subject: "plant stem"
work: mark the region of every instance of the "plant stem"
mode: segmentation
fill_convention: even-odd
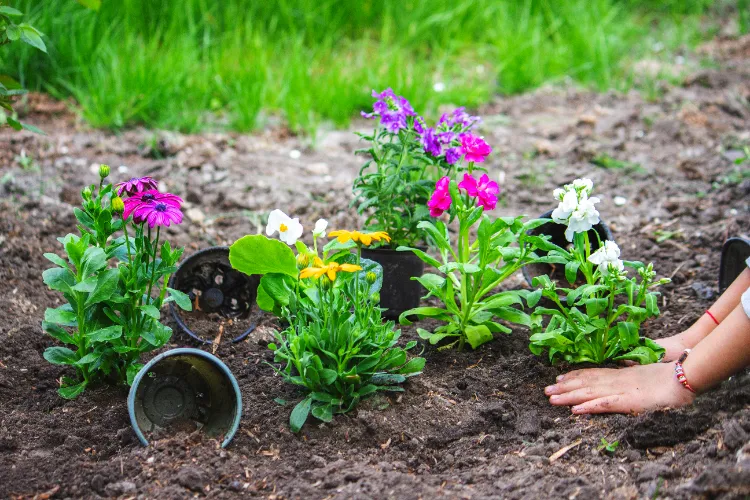
[[[150,302],[151,300],[151,293],[154,281],[155,281],[155,271],[157,255],[159,239],[160,237],[160,226],[157,226],[157,233],[154,247],[153,248],[153,262],[151,274],[149,280],[149,286],[146,300]]]

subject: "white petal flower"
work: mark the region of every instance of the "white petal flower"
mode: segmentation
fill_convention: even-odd
[[[313,231],[313,235],[317,237],[319,237],[324,234],[326,230],[328,225],[328,221],[324,219],[319,219],[315,224]]]
[[[266,234],[271,237],[275,232],[279,232],[279,239],[289,245],[293,245],[301,237],[303,230],[298,218],[292,219],[279,209],[275,209],[269,214],[268,223],[266,229]]]
[[[564,189],[560,188],[556,188],[553,192],[553,197],[559,201],[562,201],[563,197],[564,196],[566,192]]]
[[[616,271],[618,272],[624,270],[624,264],[619,258],[620,254],[620,250],[616,243],[612,241],[606,241],[599,249],[589,256],[588,260],[594,264],[600,266],[598,268],[602,275],[607,275],[611,272]]]
[[[558,206],[552,213],[552,219],[557,223],[562,224],[566,224],[571,215],[578,207],[578,194],[573,190],[569,190],[564,193]]]
[[[583,190],[588,196],[592,192],[593,188],[593,183],[590,179],[586,178],[581,178],[583,179],[578,179],[574,180],[573,185],[574,189],[579,190]]]
[[[577,207],[570,216],[568,223],[568,228],[565,233],[567,241],[573,241],[573,233],[587,232],[600,221],[599,214],[594,205],[600,201],[597,197],[588,198],[583,192]]]

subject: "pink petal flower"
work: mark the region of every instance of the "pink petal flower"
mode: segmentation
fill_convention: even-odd
[[[460,136],[462,152],[465,154],[465,160],[469,162],[480,163],[484,162],[487,156],[492,152],[492,148],[480,137],[475,136],[469,132]]]
[[[436,182],[436,188],[431,197],[427,205],[430,210],[430,215],[433,217],[438,217],[450,208],[452,202],[449,191],[450,179],[447,175]]]

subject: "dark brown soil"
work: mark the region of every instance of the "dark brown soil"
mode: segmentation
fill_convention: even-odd
[[[672,497],[743,498],[750,494],[750,449],[741,450],[750,440],[750,375],[742,374],[700,398],[692,408],[633,416],[572,417],[567,409],[550,407],[541,390],[567,367],[555,367],[528,352],[528,332],[521,327],[473,352],[439,351],[425,345],[426,372],[408,383],[404,395],[372,400],[327,425],[311,420],[297,436],[288,431],[288,416],[300,393],[273,374],[268,343],[275,323],[266,317],[246,340],[235,345],[223,338],[215,353],[234,371],[243,392],[243,417],[239,432],[227,450],[197,434],[179,434],[142,448],[131,431],[126,406],[126,387],[91,388],[75,401],[62,400],[55,391],[66,369],[46,363],[40,354],[54,342],[39,328],[45,307],[59,305],[62,298],[42,285],[43,252],[59,250],[55,238],[76,229],[72,209],[81,186],[96,179],[91,164],[110,163],[114,179],[145,174],[154,175],[187,200],[187,222],[169,231],[172,242],[187,246],[187,253],[258,231],[258,214],[278,207],[301,218],[307,229],[322,215],[335,227],[355,228],[358,220],[347,208],[359,160],[351,154],[357,142],[351,131],[331,131],[320,136],[313,150],[294,137],[221,135],[185,136],[165,133],[161,160],[143,146],[155,133],[137,129],[120,135],[84,129],[70,116],[36,113],[27,118],[49,132],[48,136],[0,132],[0,295],[4,298],[0,335],[0,497],[127,497],[160,498],[261,496],[271,498],[615,498]],[[698,318],[716,296],[719,249],[727,235],[749,234],[750,220],[750,168],[732,163],[742,146],[750,144],[750,38],[716,42],[709,47],[720,68],[697,72],[652,103],[635,94],[596,94],[574,89],[551,89],[497,101],[481,111],[486,124],[482,132],[497,151],[489,165],[492,176],[503,178],[504,200],[497,213],[538,215],[551,207],[553,187],[584,175],[594,179],[602,211],[627,259],[653,261],[659,273],[674,280],[664,290],[662,316],[644,327],[652,338],[675,334]],[[24,170],[13,160],[23,149],[38,162],[37,170]],[[604,155],[627,163],[616,169],[594,166],[591,161]],[[621,441],[614,454],[596,451],[601,439]],[[195,345],[187,336],[176,333],[169,347]],[[204,321],[204,336],[214,338],[219,324]],[[509,288],[526,286],[520,274],[505,284]],[[559,460],[549,462],[553,452],[574,444]],[[413,328],[407,328],[403,340],[417,338]]]

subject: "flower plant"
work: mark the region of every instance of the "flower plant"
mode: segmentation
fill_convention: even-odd
[[[442,116],[435,127],[428,127],[422,117],[418,116],[407,99],[394,93],[390,87],[381,93],[373,92],[373,96],[376,100],[371,113],[362,112],[363,117],[379,120],[373,134],[357,134],[370,143],[369,147],[356,152],[366,154],[370,159],[363,165],[353,185],[355,197],[351,206],[356,206],[358,213],[367,215],[365,225],[368,230],[387,232],[391,237],[393,246],[418,244],[423,237],[417,227],[420,222],[429,218],[426,204],[435,182],[439,177],[450,174],[461,156],[462,144],[468,144],[476,138],[468,133],[479,119],[466,113],[463,107]]]
[[[510,333],[511,329],[495,320],[498,318],[530,327],[530,317],[514,305],[534,307],[541,294],[525,290],[494,292],[497,286],[525,265],[535,262],[554,262],[555,257],[541,257],[535,253],[535,249],[550,250],[559,248],[546,237],[530,235],[528,231],[550,220],[538,219],[523,223],[523,217],[502,217],[493,220],[483,212],[496,208],[499,185],[485,173],[478,179],[474,176],[475,164],[484,161],[492,149],[480,138],[464,134],[460,154],[467,166],[460,183],[446,176],[438,180],[428,204],[430,215],[437,218],[448,212],[451,220],[458,219],[458,233],[452,243],[447,224],[440,220],[419,222],[418,228],[424,231],[439,252],[439,258],[435,258],[416,248],[402,247],[398,250],[410,250],[426,263],[437,269],[440,274],[427,273],[416,278],[428,291],[426,298],[434,296],[443,304],[439,307],[418,307],[404,312],[400,317],[401,324],[411,324],[410,316],[434,318],[445,323],[432,332],[418,328],[419,336],[435,344],[447,338],[454,341],[441,348],[447,348],[457,345],[460,350],[467,342],[473,349],[493,339],[493,333]]]
[[[379,302],[379,291],[382,285],[382,269],[379,264],[361,257],[361,248],[377,241],[388,241],[388,235],[382,232],[332,231],[328,237],[336,237],[319,252],[318,241],[328,223],[319,220],[313,235],[313,249],[285,234],[292,230],[288,222],[295,221],[278,210],[276,216],[270,218],[266,233],[273,236],[278,230],[281,241],[262,235],[251,235],[240,238],[230,248],[230,262],[235,269],[250,275],[261,275],[257,301],[261,308],[275,313],[286,327],[275,334],[276,342],[268,345],[274,353],[274,363],[282,363],[281,367],[271,366],[287,381],[304,389],[305,395],[292,411],[290,421],[291,430],[298,433],[310,414],[325,422],[331,422],[333,415],[350,411],[363,399],[379,391],[404,391],[399,385],[407,378],[421,373],[425,360],[419,357],[407,358],[407,353],[417,342],[409,342],[404,348],[397,346],[400,335],[393,322],[383,322]],[[294,245],[298,251],[296,257],[289,245]],[[302,236],[301,225],[295,234]]]
[[[59,393],[63,398],[74,399],[91,384],[106,379],[113,382],[130,384],[142,366],[139,362],[141,354],[162,347],[171,338],[171,329],[160,323],[160,308],[165,302],[175,301],[182,309],[191,310],[191,303],[186,294],[166,287],[170,275],[183,252],[182,248],[172,249],[168,240],[161,241],[161,227],[182,222],[179,197],[155,190],[156,184],[151,178],[136,179],[115,187],[105,182],[110,167],[101,165],[99,186],[91,185],[82,189],[82,207],[74,209],[80,235],[69,234],[57,240],[63,245],[67,259],[51,252],[43,255],[57,266],[44,271],[43,279],[50,289],[61,292],[67,303],[59,307],[46,309],[42,327],[50,336],[71,347],[48,347],[43,356],[50,363],[74,367],[77,377],[63,377]]]
[[[592,253],[592,243],[589,234],[599,234],[591,230],[599,221],[599,214],[595,207],[600,199],[590,196],[594,184],[588,179],[578,179],[554,192],[559,204],[552,214],[554,222],[567,225],[566,239],[573,244],[570,250],[560,248],[549,251],[549,256],[563,264],[568,287],[560,287],[546,275],[534,277],[534,283],[554,307],[538,306],[533,314],[530,350],[536,354],[548,349],[550,360],[561,359],[571,363],[591,362],[599,364],[609,360],[630,360],[645,364],[659,361],[664,354],[664,349],[650,339],[639,336],[640,325],[646,320],[659,315],[658,294],[653,288],[671,281],[665,278],[657,280],[653,265],[621,260],[619,247],[612,241],[597,241],[598,249]],[[628,269],[635,270],[636,276],[629,276]],[[547,325],[543,326],[542,318],[548,318]],[[584,282],[577,284],[582,275]]]

